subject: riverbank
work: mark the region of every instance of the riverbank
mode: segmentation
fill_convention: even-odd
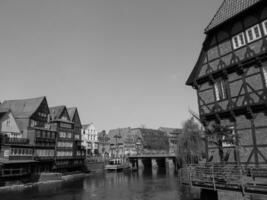
[[[63,175],[58,173],[52,174],[54,173],[49,173],[41,175],[39,180],[38,182],[28,183],[22,184],[24,183],[16,183],[0,187],[0,193],[11,192],[17,192],[22,191],[36,187],[40,187],[52,184],[53,185],[61,184],[65,182],[69,182],[84,178],[89,176],[92,174],[80,172],[82,173],[69,174],[65,175]]]

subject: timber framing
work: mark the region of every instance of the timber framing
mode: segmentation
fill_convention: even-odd
[[[230,1],[225,0],[222,6],[228,7],[227,9],[236,9],[228,6],[232,4],[238,4],[246,9],[242,10],[217,26],[210,29],[206,32],[206,38],[197,62],[188,79],[186,84],[192,86],[197,92],[200,118],[204,125],[208,127],[211,123],[217,123],[231,127],[237,136],[236,142],[241,148],[238,150],[232,146],[228,146],[224,147],[224,152],[229,154],[229,163],[242,163],[247,166],[252,165],[258,166],[263,164],[267,166],[267,2],[260,0],[254,3],[250,0],[241,1],[235,0]],[[220,162],[217,155],[219,149],[207,143],[207,160],[214,162]],[[248,34],[248,30],[256,31],[251,27],[258,27],[258,37],[251,38],[252,36]],[[221,7],[216,15],[222,14]]]

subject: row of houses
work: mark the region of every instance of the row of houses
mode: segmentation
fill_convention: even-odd
[[[4,101],[0,106],[0,179],[11,178],[15,178],[27,176],[37,175],[43,172],[57,171],[61,172],[81,170],[84,164],[85,155],[85,151],[82,145],[81,134],[82,125],[79,116],[78,109],[75,107],[58,106],[49,108],[46,97],[39,97],[30,99],[10,100]]]
[[[177,136],[181,133],[182,129],[166,128],[153,129],[139,128],[132,128],[128,127],[124,128],[120,128],[111,130],[107,133],[105,131],[97,132],[93,124],[92,123],[87,125],[83,125],[82,133],[83,143],[86,149],[87,156],[96,155],[100,155],[104,157],[126,157],[130,155],[143,154],[159,154],[175,154],[177,146]]]

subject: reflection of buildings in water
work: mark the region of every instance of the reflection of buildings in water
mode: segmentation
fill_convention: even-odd
[[[158,168],[152,168],[152,177],[153,179],[157,178],[158,172]]]
[[[85,179],[83,183],[83,188],[84,190],[88,190],[88,189],[92,191],[97,189],[98,188],[103,188],[105,185],[105,180],[104,176],[92,176],[92,177]]]
[[[58,182],[59,181],[55,182],[49,182],[49,184],[46,183],[40,184],[37,186],[39,192],[55,192],[61,189],[62,187],[62,182]]]
[[[119,185],[117,184],[122,185],[128,184],[129,180],[128,177],[129,179],[129,177],[122,173],[109,173],[111,174],[106,174],[106,180],[105,180],[108,184],[110,186]]]

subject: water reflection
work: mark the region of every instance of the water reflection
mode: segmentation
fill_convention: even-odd
[[[125,200],[182,200],[190,199],[190,196],[183,195],[182,191],[186,191],[184,189],[179,187],[177,178],[174,173],[168,170],[167,171],[158,169],[152,170],[142,170],[132,173],[111,173],[96,175],[92,175],[82,180],[75,181],[61,184],[55,184],[43,185],[40,187],[36,187],[20,193],[5,194],[1,195],[1,200],[17,200],[15,199],[24,200],[28,199],[49,200],[62,200],[60,199],[69,200],[116,200],[120,199]]]

